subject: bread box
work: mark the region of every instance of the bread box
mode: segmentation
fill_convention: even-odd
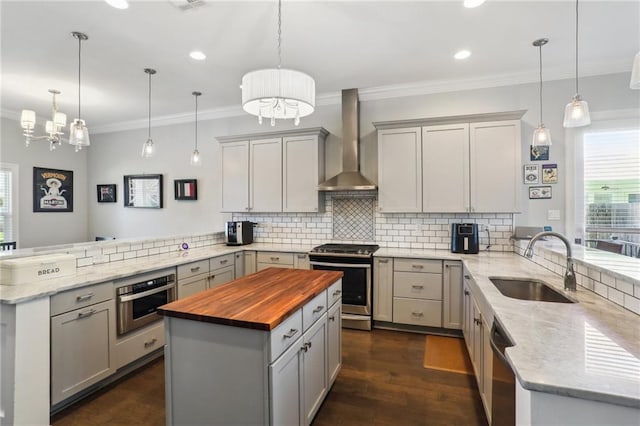
[[[44,280],[72,275],[76,273],[76,259],[74,255],[68,254],[52,254],[50,255],[37,256],[8,259],[0,261],[0,284],[5,285],[17,285],[27,283],[35,283]]]

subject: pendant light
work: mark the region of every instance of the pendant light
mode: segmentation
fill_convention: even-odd
[[[543,98],[542,93],[543,89],[542,68],[542,47],[548,43],[548,39],[544,38],[535,40],[532,45],[539,48],[539,93],[540,111],[539,126],[534,131],[533,135],[532,146],[540,146],[544,145],[548,146],[552,144],[550,132],[543,123],[543,116],[542,112],[543,104]]]
[[[76,152],[82,149],[83,146],[89,146],[90,142],[89,133],[84,121],[81,117],[81,43],[89,38],[86,34],[78,32],[71,32],[72,36],[78,40],[78,117],[71,123],[70,128],[69,144],[74,145]]]
[[[149,158],[154,156],[156,150],[153,141],[151,137],[151,76],[156,74],[156,70],[149,68],[145,68],[144,71],[148,76],[148,133],[148,138],[143,145],[141,154],[143,158]]]
[[[200,166],[202,163],[202,159],[200,154],[198,150],[198,97],[202,95],[202,92],[195,91],[191,93],[195,98],[195,147],[190,158],[190,164],[194,166]]]
[[[634,59],[632,71],[630,83],[630,88],[633,89],[640,89],[640,52],[639,52],[635,55],[635,59]]]
[[[258,117],[258,121],[261,125],[264,118],[270,119],[271,126],[275,126],[275,119],[293,119],[296,126],[300,124],[300,119],[313,113],[315,106],[315,80],[306,73],[281,67],[282,61],[281,47],[282,41],[282,16],[281,11],[282,7],[281,0],[278,0],[278,67],[274,69],[263,69],[250,72],[244,75],[242,79],[242,101],[243,109],[248,113]]]
[[[576,15],[575,30],[575,68],[576,72],[575,81],[576,91],[570,103],[566,104],[563,125],[566,128],[570,128],[587,126],[591,123],[588,106],[587,102],[583,100],[579,93],[578,86],[578,5],[579,1],[576,0],[575,15]]]

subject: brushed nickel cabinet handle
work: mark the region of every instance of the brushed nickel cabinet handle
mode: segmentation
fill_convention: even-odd
[[[298,259],[305,259],[306,257],[307,256],[303,254],[299,254],[298,256],[297,254]]]
[[[289,332],[283,335],[283,338],[288,339],[288,338],[292,338],[295,334],[297,334],[299,330],[297,329],[292,328]]]
[[[412,288],[415,289],[424,289],[424,286],[422,285],[412,285]]]
[[[90,299],[95,295],[93,294],[95,293],[92,292],[82,295],[76,297],[76,302],[80,302],[89,300]]]
[[[379,261],[378,259],[379,263],[383,263],[386,264],[388,263],[388,259],[379,259]]]
[[[78,319],[85,318],[89,317],[96,313],[96,310],[94,309],[90,309],[89,311],[79,312],[77,317]]]
[[[279,257],[270,257],[270,260],[276,262],[274,261],[279,261]]]
[[[464,277],[464,279],[470,279],[470,275],[465,274]]]
[[[412,315],[417,317],[421,317],[424,316],[423,312],[419,312],[416,311],[412,312]]]
[[[424,267],[423,265],[419,265],[413,264],[412,267],[418,269],[423,269]]]
[[[324,308],[324,306],[320,305],[316,307],[312,312],[313,314],[321,312]]]
[[[335,290],[332,294],[333,296],[337,296],[341,294],[341,290]]]
[[[199,265],[198,267],[194,267],[190,268],[190,270],[193,274],[194,273],[200,270],[201,268]]]
[[[225,260],[220,260],[219,262],[222,266],[222,264],[226,264],[228,261],[228,259],[223,259]]]
[[[154,337],[149,341],[144,342],[144,347],[147,348],[154,345],[157,341],[157,338]]]

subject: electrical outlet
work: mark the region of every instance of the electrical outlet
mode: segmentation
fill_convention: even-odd
[[[547,215],[547,219],[550,220],[560,220],[560,210],[548,210]]]

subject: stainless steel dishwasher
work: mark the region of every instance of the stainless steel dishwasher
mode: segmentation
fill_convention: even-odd
[[[494,319],[491,331],[490,339],[493,355],[492,390],[491,426],[511,426],[515,425],[515,375],[505,356],[505,349],[514,345],[508,338],[506,333],[500,324]]]

